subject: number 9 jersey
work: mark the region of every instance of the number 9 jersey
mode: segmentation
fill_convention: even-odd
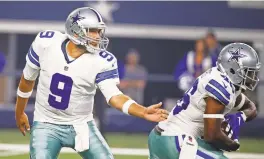
[[[108,86],[112,85],[116,86],[119,82],[119,79],[117,67],[117,61],[113,54],[106,51],[98,53],[83,53],[79,58],[74,59],[68,55],[66,47],[69,40],[66,35],[56,31],[45,31],[39,33],[33,42],[26,57],[27,66],[38,71],[39,75],[35,105],[34,117],[34,121],[46,122],[69,125],[93,120],[93,114],[94,96],[98,87],[102,90],[103,89],[109,91]],[[122,93],[119,91],[111,92],[111,95],[116,95]],[[25,75],[25,68],[24,70],[24,77]],[[105,99],[109,100],[109,97]]]
[[[205,111],[206,105],[204,98],[211,97],[215,99],[221,103],[225,106],[224,115],[231,111],[234,107],[237,96],[242,92],[238,91],[235,91],[235,88],[228,78],[215,67],[213,67],[207,71],[197,78],[193,85],[190,89],[186,91],[182,99],[178,100],[175,106],[170,113],[168,119],[159,123],[159,127],[164,130],[163,135],[170,136],[175,136],[183,134],[190,134],[196,137],[200,137],[203,136],[204,130],[204,124],[203,115]]]

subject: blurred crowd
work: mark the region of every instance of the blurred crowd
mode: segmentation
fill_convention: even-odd
[[[206,36],[195,41],[194,49],[191,50],[187,52],[177,65],[176,65],[174,73],[174,78],[177,82],[178,83],[178,87],[184,92],[188,89],[189,89],[192,84],[197,77],[210,68],[216,66],[216,62],[218,55],[220,52],[222,47],[219,43],[213,31],[209,31],[206,35]]]
[[[4,53],[0,51],[0,74],[4,71],[6,64],[6,58]],[[6,82],[6,78],[4,76],[0,76],[0,88],[3,90],[4,90],[6,84],[5,80]],[[5,100],[4,97],[5,99],[5,93],[6,93],[5,91],[0,91],[0,104],[3,104]]]
[[[177,84],[179,89],[181,89],[183,94],[187,89],[189,89],[195,79],[199,76],[205,71],[211,67],[215,66],[216,64],[217,57],[220,52],[222,47],[219,43],[216,36],[213,31],[214,30],[209,30],[205,36],[205,37],[196,40],[193,48],[186,52],[183,58],[179,60],[175,67],[174,73],[173,73],[175,81]],[[119,61],[119,72],[121,81],[120,86],[121,90],[125,93],[130,96],[134,99],[139,103],[144,103],[144,91],[147,80],[148,71],[140,62],[140,53],[135,49],[130,49],[127,54],[125,63]]]

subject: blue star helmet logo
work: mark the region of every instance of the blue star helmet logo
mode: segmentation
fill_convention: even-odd
[[[73,21],[72,24],[73,24],[80,20],[85,19],[85,17],[83,17],[79,16],[80,12],[77,14],[76,15],[76,16],[71,17]]]
[[[233,60],[237,62],[238,62],[240,58],[243,58],[247,56],[245,55],[240,53],[240,48],[236,49],[238,50],[232,51],[228,51],[231,55],[231,56],[228,61],[229,63],[232,59]]]

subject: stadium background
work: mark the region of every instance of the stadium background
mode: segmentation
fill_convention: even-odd
[[[0,85],[1,89],[0,96],[0,159],[7,158],[29,158],[28,153],[28,136],[24,137],[15,129],[14,110],[14,106],[16,94],[16,90],[21,73],[25,63],[25,56],[37,32],[42,31],[46,29],[64,31],[64,22],[69,12],[78,7],[89,6],[97,8],[107,22],[108,28],[107,33],[110,39],[109,49],[120,61],[124,61],[128,49],[135,48],[140,52],[141,58],[141,62],[147,69],[149,73],[145,93],[144,104],[148,105],[156,102],[163,101],[165,108],[170,109],[174,103],[182,94],[173,78],[173,73],[175,66],[185,53],[194,47],[194,41],[204,36],[209,28],[213,28],[219,41],[223,45],[233,41],[245,42],[255,47],[259,52],[261,61],[264,61],[264,23],[263,19],[264,11],[264,2],[235,2],[231,1],[223,2],[141,2],[101,1],[102,2],[93,1],[77,2],[0,2],[0,50],[6,57],[6,66],[0,77]],[[112,148],[116,158],[128,159],[133,158],[147,158],[147,134],[156,123],[151,123],[125,115],[111,108],[105,107],[104,100],[100,92],[96,97],[96,104],[97,114],[104,117],[103,123],[101,127],[107,140]],[[264,115],[263,82],[261,81],[257,89],[259,108],[259,115],[257,119],[249,124],[245,125],[241,133],[241,148],[239,152],[230,154],[231,158],[264,158],[264,155],[260,154],[250,156],[250,153],[264,153],[263,145]],[[32,122],[32,111],[34,108],[34,93],[26,110]],[[66,149],[66,154],[59,156],[63,159],[80,157],[73,155]],[[261,80],[264,79],[264,72],[262,68],[260,75]]]

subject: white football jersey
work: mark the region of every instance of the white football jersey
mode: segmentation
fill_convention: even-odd
[[[190,134],[196,137],[200,137],[203,136],[204,130],[204,122],[203,115],[205,111],[206,105],[204,98],[208,97],[208,96],[212,97],[218,101],[225,105],[225,109],[224,114],[226,114],[232,110],[235,105],[236,97],[242,92],[236,91],[234,85],[230,82],[229,78],[222,73],[215,67],[213,67],[207,71],[197,78],[192,87],[187,91],[185,93],[182,99],[178,101],[176,105],[172,110],[169,115],[168,119],[159,123],[160,128],[164,129],[163,135],[174,136],[186,133]]]
[[[66,45],[69,40],[66,35],[56,31],[45,31],[39,33],[33,42],[26,57],[27,62],[32,68],[39,69],[39,78],[35,103],[34,120],[35,121],[47,122],[59,124],[71,124],[90,121],[93,120],[93,113],[94,98],[97,88],[101,82],[108,80],[113,80],[117,83],[119,83],[119,79],[117,67],[117,61],[114,55],[106,51],[95,54],[86,53],[75,59],[68,56],[66,49]]]

